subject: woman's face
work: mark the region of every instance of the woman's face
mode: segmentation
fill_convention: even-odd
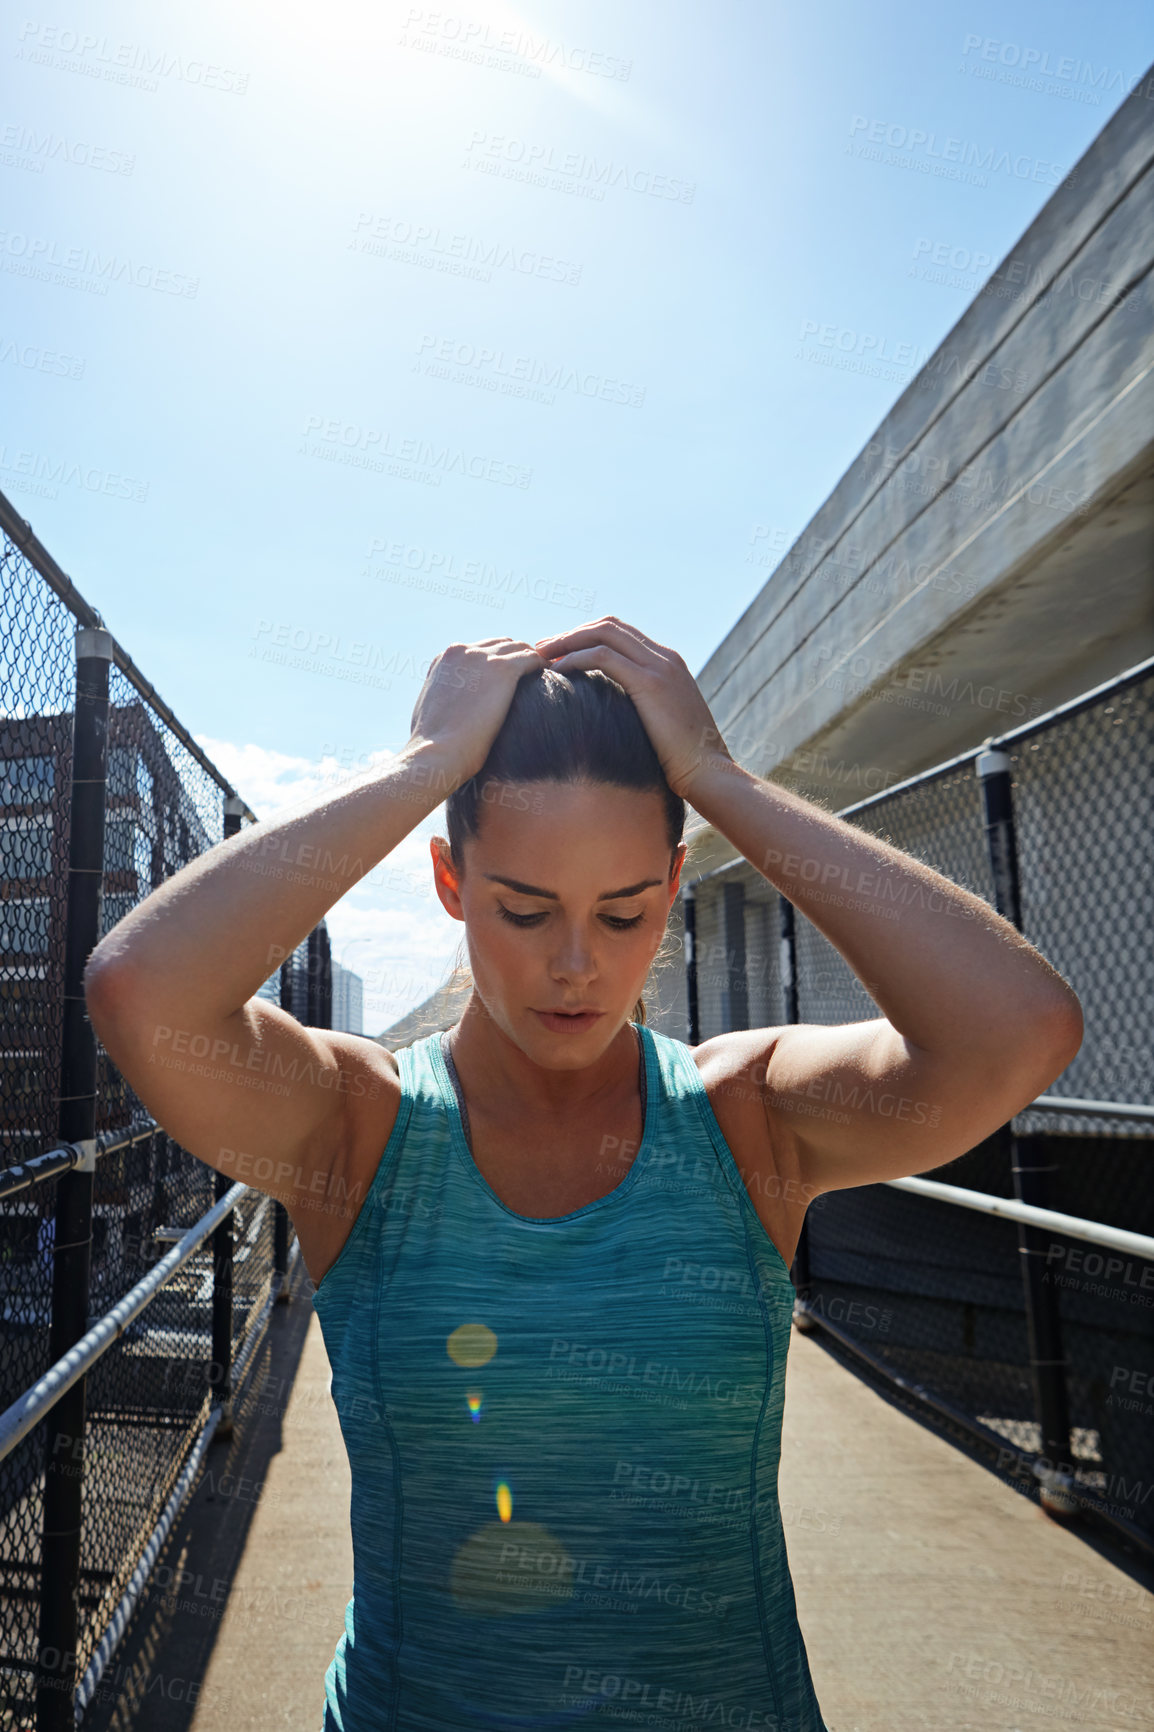
[[[634,1008],[663,935],[685,852],[683,843],[675,854],[672,874],[662,795],[600,784],[546,782],[489,785],[483,788],[478,836],[466,842],[463,876],[454,871],[444,838],[434,838],[432,849],[438,893],[448,912],[464,922],[474,986],[498,1026],[529,1057],[547,1068],[578,1069],[590,1064],[607,1048]]]

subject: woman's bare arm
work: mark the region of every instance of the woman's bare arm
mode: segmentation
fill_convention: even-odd
[[[103,938],[88,960],[84,983],[91,1021],[104,1046],[150,1112],[184,1146],[212,1167],[250,1181],[288,1204],[314,1193],[318,1175],[339,1173],[358,1104],[391,1084],[392,1062],[376,1043],[303,1026],[280,1007],[254,996],[283,959],[299,945],[333,905],[480,766],[507,710],[518,678],[541,661],[529,647],[504,639],[468,646],[452,645],[437,659],[418,699],[410,742],[386,768],[364,773],[304,808],[225,839],[157,888]]]
[[[727,1037],[746,1051],[759,1033],[762,1045],[748,1076],[763,1095],[771,1136],[792,1143],[791,1158],[809,1197],[819,1191],[914,1174],[954,1159],[990,1134],[1055,1079],[1077,1053],[1082,1037],[1082,1012],[1076,994],[1041,955],[987,903],[902,851],[735,764],[682,657],[613,617],[537,644],[559,671],[598,666],[630,691],[673,788],[824,933],[864,984],[884,1014],[873,1021],[829,1027],[806,1025]]]
[[[905,1176],[947,1163],[982,1141],[1052,1083],[1077,1053],[1083,1036],[1080,1004],[1072,989],[1015,928],[981,899],[902,851],[725,760],[703,769],[694,784],[693,803],[835,946],[884,1013],[874,1020],[833,1026],[803,1025],[763,1031],[764,1045],[750,1076],[762,1088],[770,1123],[793,1134],[808,1194]]]

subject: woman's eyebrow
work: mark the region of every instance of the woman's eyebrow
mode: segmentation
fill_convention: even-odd
[[[496,874],[487,873],[483,875],[486,880],[499,883],[521,894],[554,900],[560,900],[558,893]],[[637,894],[646,888],[658,885],[663,881],[657,879],[648,879],[614,891],[602,893],[596,900],[606,900],[621,899]]]

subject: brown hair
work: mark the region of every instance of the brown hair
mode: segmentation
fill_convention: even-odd
[[[576,670],[567,675],[545,667],[520,678],[508,711],[479,772],[448,797],[446,809],[450,853],[457,870],[463,869],[465,841],[478,836],[481,805],[489,783],[520,784],[547,781],[567,783],[587,781],[660,794],[663,798],[671,867],[687,819],[685,801],[673,792],[632,699],[620,684],[598,669]],[[644,997],[635,1005],[632,1021],[646,1022]],[[467,966],[459,963],[455,972],[472,984]]]

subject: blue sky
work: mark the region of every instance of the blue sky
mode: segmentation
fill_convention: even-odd
[[[0,36],[9,92],[0,150],[3,181],[0,484],[155,685],[262,818],[316,795],[341,770],[403,746],[424,668],[447,642],[503,635],[531,640],[612,611],[701,667],[905,386],[1151,62],[1154,31],[1139,5],[794,5],[464,1],[460,11],[405,4],[73,4],[11,12]],[[426,838],[444,827],[437,813],[329,915],[335,954],[366,976],[366,1031],[376,1032],[440,984],[461,934],[431,894]]]

